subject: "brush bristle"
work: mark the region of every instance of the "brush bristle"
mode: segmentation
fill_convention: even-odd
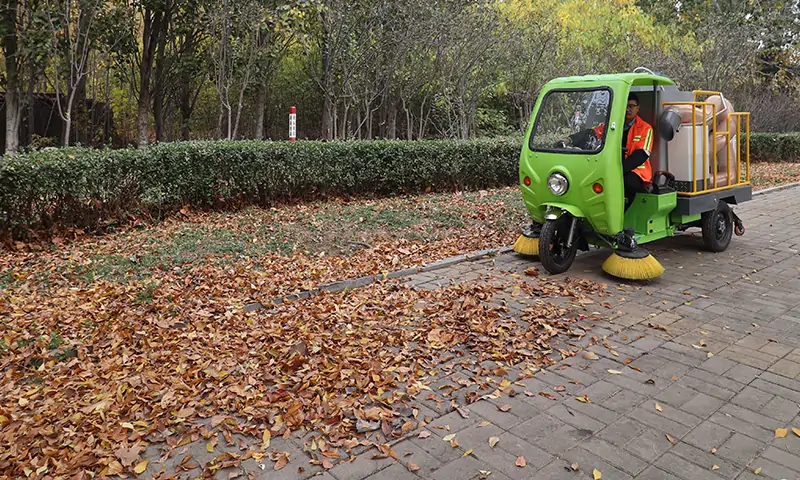
[[[664,267],[651,255],[638,259],[622,257],[613,252],[603,263],[602,267],[605,272],[615,277],[632,280],[647,280],[656,278],[664,273]]]
[[[535,256],[539,254],[539,239],[527,237],[521,234],[516,241],[513,247],[514,251],[523,255]]]

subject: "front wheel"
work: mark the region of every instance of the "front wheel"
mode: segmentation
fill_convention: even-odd
[[[577,239],[573,238],[571,244],[569,238],[572,225],[575,223],[575,233],[579,232],[579,228],[578,221],[570,216],[566,215],[561,218],[556,220],[549,220],[545,222],[542,228],[539,240],[539,251],[540,261],[545,270],[551,274],[559,274],[564,272],[569,269],[575,258],[578,247],[578,243]]]
[[[702,234],[704,243],[707,249],[713,252],[721,252],[727,249],[730,243],[732,237],[734,226],[732,211],[726,202],[720,201],[714,211],[702,213]]]

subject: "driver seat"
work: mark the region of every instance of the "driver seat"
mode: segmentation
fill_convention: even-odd
[[[657,194],[662,194],[675,192],[675,180],[674,175],[667,171],[656,171],[653,175],[650,193]]]

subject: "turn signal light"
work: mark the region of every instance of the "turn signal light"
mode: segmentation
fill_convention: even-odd
[[[602,193],[603,192],[603,188],[602,184],[598,183],[595,183],[592,188],[595,193],[598,194]]]
[[[525,176],[523,180],[524,185],[526,186],[530,186],[532,182],[531,181],[530,177],[526,176]]]

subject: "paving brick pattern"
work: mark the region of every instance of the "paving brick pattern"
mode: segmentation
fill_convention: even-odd
[[[688,232],[648,247],[667,269],[662,278],[643,284],[625,284],[604,275],[600,268],[608,250],[580,254],[567,276],[585,278],[608,284],[612,309],[605,320],[582,322],[592,333],[572,344],[589,345],[591,335],[605,336],[618,355],[601,345],[588,346],[600,360],[572,357],[515,384],[516,391],[550,392],[556,399],[524,395],[482,400],[469,405],[469,418],[464,419],[446,403],[438,404],[418,397],[420,416],[431,416],[428,438],[418,438],[419,429],[392,444],[399,459],[375,458],[375,450],[367,450],[327,471],[313,465],[276,472],[246,463],[242,467],[251,477],[262,478],[384,479],[589,479],[596,468],[604,479],[696,480],[701,479],[800,479],[800,435],[792,434],[791,427],[800,428],[800,224],[795,209],[800,200],[800,186],[760,196],[736,209],[748,229],[745,237],[735,237],[728,251],[716,255],[703,250],[699,232]],[[454,265],[408,277],[407,283],[422,288],[520,273],[533,264],[511,252],[490,258]],[[510,315],[520,316],[527,306],[520,297],[504,297]],[[293,458],[302,458],[301,443],[294,439],[285,449],[294,448]],[[458,384],[457,372],[439,379],[439,384]],[[790,428],[786,438],[776,438],[776,428]],[[458,444],[455,448],[442,437],[455,433]],[[487,441],[493,435],[501,439],[493,449]],[[519,468],[514,463],[522,455],[528,465]],[[506,403],[512,406],[507,413],[497,408]],[[575,400],[587,394],[591,404]],[[651,328],[648,324],[663,325],[667,331]],[[554,391],[555,386],[565,386],[565,392]],[[410,472],[409,461],[420,468]],[[515,368],[505,365],[512,377]]]
[[[728,251],[716,255],[703,250],[699,232],[687,233],[652,245],[651,251],[667,269],[662,279],[637,285],[619,283],[604,275],[598,267],[608,252],[602,251],[580,255],[568,275],[609,283],[613,308],[612,318],[591,324],[593,336],[603,331],[619,356],[610,355],[603,345],[589,347],[601,360],[588,360],[576,355],[522,382],[529,391],[552,391],[557,400],[522,395],[473,403],[469,421],[451,413],[433,423],[449,422],[460,446],[454,449],[437,433],[426,439],[401,440],[395,448],[413,453],[389,464],[373,460],[369,478],[502,479],[590,479],[595,468],[607,479],[800,479],[800,437],[790,430],[800,426],[800,226],[794,208],[800,200],[800,187],[760,196],[736,209],[747,225],[747,236],[734,238]],[[512,253],[499,256],[488,262],[431,272],[408,281],[421,286],[463,281],[484,272],[488,276],[522,271],[532,263]],[[328,473],[337,479],[353,478],[356,462],[337,466]],[[776,438],[776,428],[790,428],[786,438]],[[525,456],[527,467],[515,467],[516,457]],[[580,403],[574,397],[588,394],[592,404]],[[405,466],[410,461],[422,467],[413,474]],[[553,392],[553,385],[570,385],[569,391]],[[501,439],[494,449],[487,444],[492,435]],[[513,404],[509,412],[498,411],[497,404]],[[649,327],[650,323],[665,326],[667,332]],[[484,419],[492,423],[481,428]]]

